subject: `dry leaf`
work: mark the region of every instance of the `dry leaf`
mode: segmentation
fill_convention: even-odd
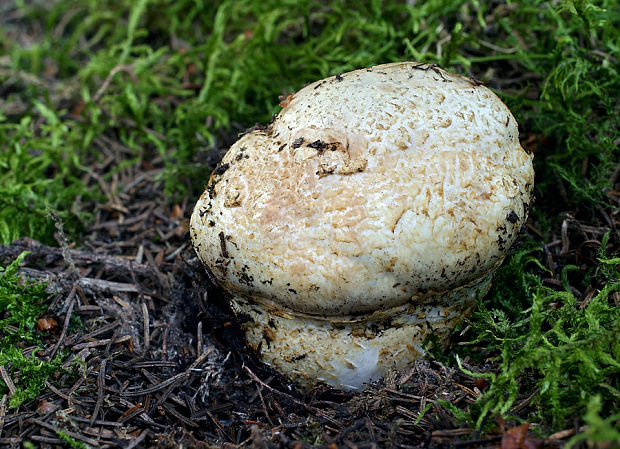
[[[501,444],[501,449],[537,449],[541,447],[543,440],[538,438],[528,437],[529,422],[509,429],[503,436]]]
[[[178,204],[175,204],[173,207],[171,214],[171,218],[175,219],[176,220],[180,220],[182,217],[183,219],[183,212],[181,208]]]
[[[56,329],[58,324],[56,320],[54,318],[50,318],[42,317],[44,318],[39,318],[36,323],[37,330],[41,332],[48,332],[53,333]]]

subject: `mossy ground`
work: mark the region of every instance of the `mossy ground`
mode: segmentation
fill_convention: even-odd
[[[472,407],[450,411],[482,430],[494,425],[498,416],[510,417],[517,397],[528,393],[534,405],[527,419],[544,435],[566,427],[587,425],[573,443],[620,444],[620,323],[620,276],[618,271],[620,136],[620,4],[614,0],[548,2],[531,0],[509,3],[488,1],[362,2],[335,1],[329,2],[254,0],[216,2],[197,0],[58,0],[53,2],[17,1],[0,3],[0,243],[7,244],[24,235],[53,245],[55,228],[50,209],[61,218],[71,241],[83,242],[98,208],[119,209],[120,175],[133,167],[163,166],[157,177],[170,205],[197,198],[208,176],[207,168],[240,132],[257,123],[267,123],[279,109],[279,99],[319,78],[374,64],[403,60],[425,61],[482,80],[508,104],[520,124],[522,145],[535,154],[536,198],[522,244],[501,267],[492,290],[468,324],[454,352],[440,356],[467,371],[477,371],[490,385]],[[22,339],[36,339],[32,325],[45,308],[40,286],[19,286],[11,276],[13,264],[1,278],[6,284],[0,292],[0,359],[10,372],[39,383],[17,386],[24,396],[12,396],[12,406],[40,391],[45,378],[60,368],[57,362],[36,365],[37,375],[30,377],[35,355],[22,362],[24,346],[13,338],[17,328]],[[123,159],[109,161],[103,148],[114,146]],[[0,395],[8,391],[0,379]]]

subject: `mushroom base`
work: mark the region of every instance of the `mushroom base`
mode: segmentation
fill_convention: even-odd
[[[427,337],[436,336],[440,344],[446,345],[453,330],[472,310],[478,297],[485,294],[490,286],[492,276],[490,272],[471,284],[452,291],[426,294],[412,299],[408,304],[362,316],[320,316],[296,313],[256,299],[239,296],[232,298],[231,305],[237,315],[244,317],[243,325],[248,343],[257,351],[262,361],[305,388],[311,388],[321,382],[342,389],[362,389],[364,384],[383,377],[388,371],[402,369],[424,355],[423,342]]]

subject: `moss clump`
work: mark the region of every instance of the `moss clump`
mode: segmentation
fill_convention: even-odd
[[[9,264],[6,268],[0,267],[0,366],[5,368],[15,387],[15,392],[10,398],[9,407],[17,407],[25,401],[36,398],[43,388],[46,380],[61,369],[62,358],[59,354],[51,361],[40,360],[36,355],[39,339],[35,331],[37,319],[47,310],[46,303],[48,299],[45,284],[24,283],[17,274],[19,264],[28,253],[22,253],[17,259]],[[0,396],[10,392],[8,385],[0,378]],[[30,347],[25,355],[26,344]]]
[[[90,192],[78,177],[80,164],[78,153],[71,148],[76,137],[75,131],[62,122],[56,113],[41,103],[36,103],[35,107],[42,119],[41,123],[36,124],[32,117],[24,117],[17,123],[3,123],[0,116],[0,190],[0,244],[7,244],[21,237],[28,236],[49,244],[53,243],[54,221],[48,217],[50,208],[55,210],[62,219],[67,230],[72,235],[77,235],[83,221],[88,219],[89,214],[80,209],[80,202],[90,197]]]
[[[534,408],[528,419],[533,422],[543,423],[556,429],[569,424],[571,417],[585,413],[593,396],[598,395],[598,411],[606,418],[620,407],[620,309],[612,294],[620,290],[620,276],[617,269],[620,259],[608,259],[602,250],[599,258],[600,264],[592,274],[600,278],[603,288],[589,300],[578,301],[568,285],[565,291],[556,291],[542,285],[540,276],[534,275],[528,265],[541,269],[532,249],[524,249],[514,253],[500,270],[492,292],[471,319],[472,333],[477,337],[469,343],[499,365],[496,373],[480,374],[470,373],[490,381],[489,389],[477,402],[471,414],[479,427],[488,413],[509,415],[519,395],[535,393],[533,400]],[[604,249],[610,237],[608,233],[601,244]]]

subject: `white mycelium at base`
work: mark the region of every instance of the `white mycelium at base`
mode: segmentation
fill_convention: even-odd
[[[332,363],[334,369],[327,378],[318,377],[318,380],[337,386],[344,389],[359,389],[365,383],[380,379],[383,373],[379,366],[379,348],[371,346],[367,346],[361,345],[358,351],[353,354],[342,362],[336,361]],[[336,382],[331,381],[335,378]]]

